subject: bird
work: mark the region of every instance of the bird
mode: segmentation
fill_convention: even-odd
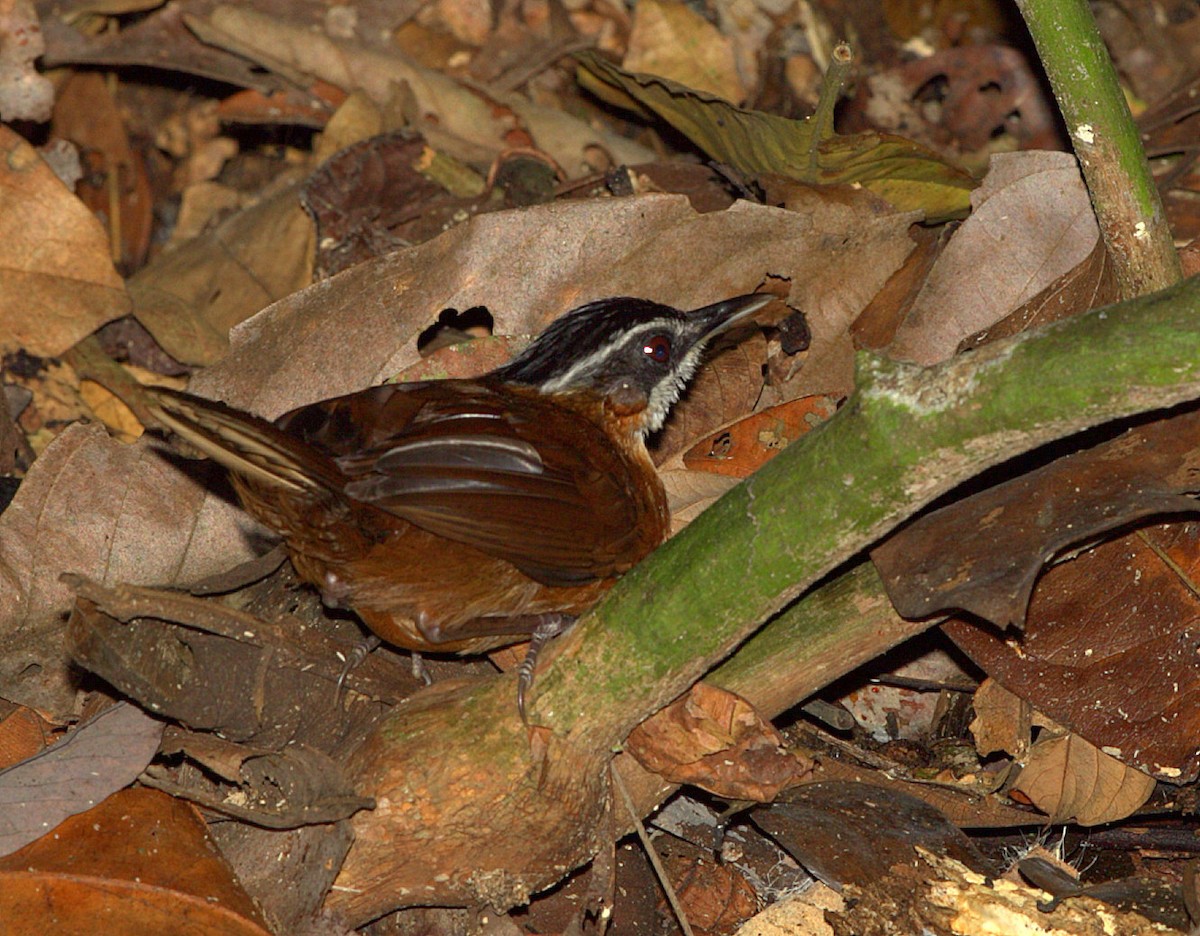
[[[707,342],[775,298],[757,293],[729,298],[689,312],[643,298],[615,297],[590,302],[561,315],[510,362],[478,377],[383,384],[299,407],[272,422],[218,402],[167,388],[146,388],[148,409],[159,423],[226,468],[244,509],[280,536],[298,576],[319,590],[326,605],[352,609],[376,638],[409,651],[475,654],[530,639],[518,680],[518,709],[523,722],[538,650],[597,601],[614,582],[666,539],[670,520],[666,493],[646,448],[646,437],[659,429],[700,364]]]

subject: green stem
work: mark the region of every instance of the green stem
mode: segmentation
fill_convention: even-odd
[[[1182,273],[1165,215],[1138,133],[1112,64],[1086,0],[1015,0],[1032,37],[1062,113],[1085,176],[1098,222],[1124,298],[1131,298],[1166,287],[1180,280]]]

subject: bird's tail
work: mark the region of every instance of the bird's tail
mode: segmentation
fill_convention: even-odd
[[[333,461],[282,431],[269,421],[232,408],[224,404],[165,388],[144,388],[147,405],[154,418],[206,455],[233,472],[249,480],[275,488],[319,493],[340,492],[345,482],[344,476]]]

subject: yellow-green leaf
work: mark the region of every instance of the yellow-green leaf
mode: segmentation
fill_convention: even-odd
[[[901,137],[870,132],[846,136],[834,135],[823,140],[810,120],[796,120],[737,107],[724,100],[659,76],[629,73],[592,51],[577,54],[579,83],[606,102],[645,114],[650,112],[671,125],[714,159],[749,175],[774,173],[812,184],[860,184],[902,210],[923,210],[929,223],[965,215],[969,210],[969,194],[977,183],[968,173],[946,162],[934,152]]]

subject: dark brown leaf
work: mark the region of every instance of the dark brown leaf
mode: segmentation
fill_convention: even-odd
[[[936,854],[949,856],[986,875],[996,874],[996,870],[957,827],[934,807],[906,793],[865,783],[829,781],[805,785],[788,793],[785,801],[756,809],[752,814],[753,821],[818,878],[839,890],[845,884],[867,885],[888,874],[894,865],[912,865],[918,845]]]
[[[919,518],[873,550],[872,555],[895,607],[904,617],[919,618],[943,610],[963,609],[1003,627],[1024,621],[1029,596],[1043,564],[1066,547],[1135,520],[1157,514],[1195,510],[1195,501],[1185,494],[1195,489],[1195,476],[1200,469],[1200,411],[1193,410],[1134,428],[1114,439],[1053,462]]]
[[[957,620],[943,625],[946,632],[980,667],[1039,711],[1078,734],[1104,752],[1167,782],[1188,784],[1200,774],[1200,755],[1195,742],[1200,733],[1200,677],[1196,665],[1196,635],[1200,628],[1200,607],[1190,585],[1139,538],[1132,536],[1100,546],[1045,572],[1034,593],[1023,638],[1009,641],[990,628]]]

